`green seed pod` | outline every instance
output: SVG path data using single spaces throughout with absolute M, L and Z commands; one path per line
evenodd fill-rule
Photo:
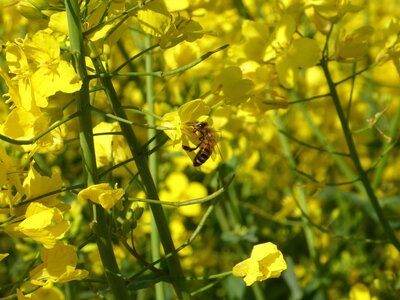
M 134 209 L 132 218 L 133 220 L 137 220 L 140 219 L 144 211 L 144 208 L 142 207 L 138 207 L 140 206 L 137 207 Z

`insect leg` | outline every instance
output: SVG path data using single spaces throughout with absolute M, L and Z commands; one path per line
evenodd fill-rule
M 195 147 L 191 147 L 184 145 L 182 145 L 182 148 L 187 151 L 193 151 L 197 149 L 198 149 L 201 144 L 201 143 Z

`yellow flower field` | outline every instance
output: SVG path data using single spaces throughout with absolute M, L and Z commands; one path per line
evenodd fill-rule
M 400 33 L 400 6 L 397 1 L 339 0 L 184 0 L 180 1 L 164 0 L 2 0 L 0 4 L 0 185 L 0 299 L 158 299 L 338 300 L 399 299 L 400 295 Z

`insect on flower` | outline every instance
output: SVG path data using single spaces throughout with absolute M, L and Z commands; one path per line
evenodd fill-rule
M 192 151 L 199 150 L 193 160 L 193 166 L 197 167 L 200 166 L 206 162 L 212 154 L 216 143 L 216 138 L 214 130 L 207 124 L 209 123 L 202 121 L 204 122 L 200 122 L 192 124 L 187 124 L 193 128 L 193 133 L 197 135 L 199 142 L 196 147 L 190 147 L 182 144 L 182 148 L 187 151 Z

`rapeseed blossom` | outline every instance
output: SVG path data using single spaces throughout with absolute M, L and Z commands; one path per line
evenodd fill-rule
M 10 99 L 17 107 L 21 107 L 28 111 L 35 111 L 39 107 L 45 108 L 48 104 L 48 98 L 59 91 L 66 93 L 71 93 L 80 89 L 81 84 L 71 63 L 66 60 L 61 54 L 59 43 L 55 37 L 49 32 L 44 30 L 36 32 L 33 36 L 6 45 L 6 59 L 9 66 L 9 72 L 14 75 L 12 81 L 17 82 L 21 103 L 12 98 Z
M 4 187 L 6 186 L 10 187 L 6 190 L 11 190 L 11 188 L 15 188 L 20 195 L 24 194 L 21 181 L 20 174 L 22 172 L 20 164 L 12 159 L 7 153 L 3 146 L 0 144 L 0 185 Z M 11 194 L 6 195 L 4 190 L 0 201 L 1 204 L 6 204 L 12 207 L 13 203 Z
M 95 203 L 100 205 L 106 209 L 110 209 L 114 207 L 118 203 L 120 203 L 122 196 L 123 198 L 124 193 L 123 189 L 115 187 L 113 188 L 107 183 L 103 183 L 99 184 L 93 185 L 79 192 L 78 199 L 87 199 Z
M 168 202 L 168 201 L 175 202 L 191 200 L 196 198 L 200 198 L 204 197 L 208 194 L 206 189 L 201 183 L 195 182 L 190 182 L 185 174 L 178 172 L 174 172 L 169 175 L 166 179 L 165 184 L 165 188 L 160 191 L 160 200 Z M 180 214 L 186 217 L 196 217 L 200 215 L 201 211 L 201 204 L 194 204 L 180 207 L 177 210 Z
M 207 104 L 201 99 L 197 99 L 189 102 L 183 105 L 176 111 L 165 114 L 162 121 L 161 125 L 164 129 L 164 131 L 173 142 L 174 145 L 178 144 L 182 145 L 183 144 L 187 145 L 190 141 L 194 144 L 198 143 L 198 139 L 197 135 L 193 132 L 193 128 L 189 124 L 194 124 L 198 122 L 205 121 L 210 122 L 209 115 L 211 111 L 211 107 Z
M 94 142 L 96 157 L 96 164 L 99 168 L 113 164 L 117 164 L 125 161 L 131 158 L 131 155 L 128 147 L 123 137 L 116 133 L 120 131 L 120 125 L 116 122 L 108 123 L 110 122 L 102 122 L 93 127 L 93 133 L 97 135 L 94 138 Z M 135 165 L 132 161 L 128 166 L 132 171 L 136 169 Z
M 378 298 L 376 297 L 372 297 L 368 288 L 368 287 L 361 283 L 356 283 L 358 284 L 353 285 L 349 293 L 349 300 L 378 300 Z
M 18 300 L 39 300 L 41 299 L 62 300 L 66 299 L 62 291 L 51 283 L 47 284 L 47 285 L 40 288 L 34 291 L 33 293 L 26 294 L 25 295 L 21 289 L 17 289 L 17 296 Z
M 286 263 L 281 252 L 277 248 L 277 246 L 272 243 L 268 242 L 269 243 L 259 244 L 254 246 L 250 257 L 234 266 L 232 272 L 234 276 L 244 277 L 244 281 L 248 287 L 257 281 L 263 281 L 270 278 L 276 278 L 280 276 L 281 272 L 287 268 Z
M 18 39 L 13 42 L 7 42 L 4 50 L 8 69 L 2 68 L 0 75 L 9 87 L 8 92 L 4 96 L 10 106 L 11 111 L 0 127 L 0 132 L 8 137 L 19 140 L 30 140 L 45 132 L 54 121 L 45 109 L 48 107 L 50 99 L 58 93 L 72 93 L 78 91 L 81 86 L 81 82 L 67 56 L 61 52 L 59 42 L 50 30 L 40 30 L 31 36 L 27 35 L 24 39 Z M 42 153 L 60 150 L 63 146 L 63 135 L 60 128 L 56 128 L 34 143 L 21 145 L 22 150 L 33 154 L 37 152 Z
M 64 299 L 62 282 L 85 278 L 87 271 L 77 269 L 78 257 L 95 278 L 78 283 L 69 297 L 133 298 L 139 288 L 166 279 L 164 294 L 186 292 L 184 287 L 187 275 L 194 279 L 187 283 L 189 292 L 202 292 L 203 298 L 236 298 L 244 293 L 250 298 L 279 291 L 285 299 L 301 294 L 327 294 L 329 298 L 370 299 L 395 297 L 398 293 L 399 254 L 396 233 L 390 234 L 391 225 L 384 229 L 394 241 L 382 240 L 382 216 L 389 221 L 398 215 L 399 170 L 400 166 L 398 143 L 399 107 L 398 78 L 400 71 L 400 7 L 396 1 L 328 0 L 219 1 L 159 0 L 121 1 L 4 0 L 0 2 L 1 92 L 4 101 L 0 103 L 0 221 L 6 234 L 0 260 L 1 296 L 23 299 Z M 227 276 L 226 268 L 240 255 L 238 245 L 271 238 L 291 248 L 300 249 L 287 258 L 295 263 L 289 275 L 277 283 L 259 284 L 255 290 L 232 284 L 232 278 L 215 282 L 215 288 L 200 280 Z M 246 285 L 278 276 L 287 267 L 282 254 L 271 242 L 254 246 L 250 257 L 234 267 L 233 273 L 244 278 Z M 96 212 L 121 206 L 123 198 L 136 206 L 135 197 L 146 198 L 152 206 L 138 223 L 134 207 L 91 215 L 91 202 L 99 203 Z M 204 156 L 211 156 L 199 169 L 193 169 L 186 155 L 193 159 L 204 145 L 204 133 L 216 135 Z M 191 199 L 201 199 L 217 189 L 217 198 L 211 202 L 172 208 L 166 201 L 180 202 Z M 384 210 L 382 214 L 367 202 L 375 193 Z M 158 237 L 162 241 L 165 259 L 157 266 Z M 93 218 L 110 230 L 93 233 Z M 132 136 L 119 126 L 116 120 L 132 124 Z M 106 183 L 92 185 L 92 178 L 120 184 L 121 190 Z M 173 141 L 166 144 L 163 135 L 152 129 L 164 131 Z M 63 215 L 71 204 L 68 219 L 73 225 L 72 231 Z M 200 131 L 199 122 L 206 122 L 210 131 Z M 84 248 L 77 249 L 64 243 L 63 238 Z M 82 186 L 90 186 L 77 196 L 73 193 Z M 366 249 L 387 255 L 367 255 Z M 235 173 L 235 180 L 226 184 L 231 173 Z M 73 67 L 79 69 L 81 84 Z M 36 260 L 41 247 L 41 263 Z M 127 296 L 116 296 L 126 289 Z M 149 136 L 143 127 L 151 127 Z M 160 124 L 153 120 L 163 116 Z
M 345 62 L 353 62 L 361 59 L 367 55 L 370 47 L 369 39 L 373 33 L 373 27 L 369 26 L 363 26 L 352 31 L 348 33 L 343 29 L 336 42 L 336 52 L 337 60 Z
M 203 172 L 208 173 L 215 169 L 218 165 L 220 159 L 228 158 L 228 155 L 221 157 L 229 151 L 224 147 L 222 152 L 219 145 L 225 145 L 220 143 L 220 135 L 215 128 L 214 123 L 214 118 L 220 125 L 224 123 L 223 119 L 226 119 L 226 111 L 217 109 L 213 111 L 211 106 L 207 103 L 206 99 L 196 99 L 182 105 L 177 111 L 170 112 L 165 114 L 161 123 L 162 128 L 166 134 L 172 141 L 173 146 L 179 145 L 181 149 L 183 145 L 193 148 L 201 146 L 201 142 L 199 138 L 203 134 L 194 129 L 194 126 L 202 122 L 207 123 L 207 129 L 211 131 L 213 141 L 211 146 L 213 150 L 211 154 L 212 159 L 208 159 L 203 165 L 199 166 Z M 192 161 L 194 161 L 197 151 L 185 151 Z M 222 112 L 220 116 L 217 116 L 218 112 Z M 216 114 L 214 117 L 213 113 L 214 111 Z
M 6 226 L 6 231 L 13 236 L 28 237 L 42 244 L 44 247 L 49 249 L 55 246 L 58 240 L 64 237 L 64 235 L 69 228 L 70 222 L 65 220 L 60 210 L 55 207 L 51 208 L 36 202 L 32 202 L 28 207 L 25 214 L 25 219 L 18 223 L 11 223 Z
M 78 262 L 75 247 L 59 242 L 51 249 L 42 248 L 40 255 L 42 263 L 36 267 L 30 272 L 31 282 L 33 284 L 43 286 L 51 282 L 57 283 L 66 282 L 74 280 L 80 280 L 88 276 L 88 271 L 81 269 L 75 269 Z
M 202 26 L 191 18 L 189 18 L 179 15 L 172 15 L 163 2 L 158 0 L 151 2 L 138 12 L 138 21 L 143 30 L 159 39 L 160 47 L 164 49 L 172 47 L 183 41 L 192 42 L 202 37 L 204 33 Z

